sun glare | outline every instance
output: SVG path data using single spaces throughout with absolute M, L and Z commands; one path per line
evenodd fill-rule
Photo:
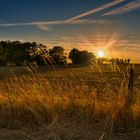
M 104 51 L 101 50 L 97 52 L 97 56 L 101 58 L 105 56 Z

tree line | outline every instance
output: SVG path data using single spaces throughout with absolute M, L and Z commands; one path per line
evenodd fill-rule
M 104 63 L 106 59 L 105 58 L 101 58 L 97 59 L 96 57 L 93 53 L 86 51 L 82 51 L 76 48 L 74 48 L 68 53 L 66 53 L 63 47 L 59 46 L 55 46 L 49 50 L 47 46 L 42 44 L 38 44 L 35 42 L 29 42 L 11 41 L 1 41 L 0 44 L 0 66 L 8 66 L 6 65 L 12 66 L 16 65 L 14 66 L 26 65 L 30 64 L 34 62 L 38 65 L 43 65 L 47 64 L 50 65 L 55 64 L 62 65 L 67 64 L 68 60 L 71 60 L 72 64 L 89 64 L 93 62 L 102 63 Z M 120 60 L 118 59 L 110 59 L 109 62 L 114 63 L 120 63 Z M 127 60 L 128 64 L 130 62 L 130 58 L 129 60 Z M 123 61 L 121 59 L 121 63 L 126 61 Z

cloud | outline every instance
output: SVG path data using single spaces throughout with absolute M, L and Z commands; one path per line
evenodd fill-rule
M 48 27 L 51 25 L 69 25 L 84 24 L 111 24 L 112 22 L 113 21 L 105 20 L 98 20 L 100 19 L 96 20 L 81 19 L 77 20 L 69 21 L 70 22 L 63 20 L 65 21 L 54 21 L 38 22 L 23 23 L 19 23 L 5 24 L 0 24 L 0 27 L 5 27 L 20 26 L 31 26 L 35 25 L 36 26 L 40 29 L 46 31 L 47 31 L 51 28 Z
M 49 31 L 51 29 L 49 27 L 43 24 L 38 24 L 37 27 L 41 30 L 45 31 Z
M 103 15 L 103 16 L 114 15 L 122 14 L 126 12 L 127 12 L 140 8 L 140 1 L 138 0 L 131 2 L 126 5 L 111 11 L 104 14 Z
M 111 7 L 125 1 L 126 0 L 114 0 L 114 1 L 99 7 L 86 12 L 71 18 L 65 20 L 59 21 L 45 21 L 37 22 L 21 23 L 14 23 L 4 24 L 0 24 L 0 27 L 5 27 L 20 26 L 31 26 L 35 25 L 36 26 L 41 30 L 46 31 L 50 30 L 49 26 L 52 25 L 69 25 L 84 24 L 105 24 L 109 23 L 108 24 L 112 23 L 111 21 L 103 20 L 93 20 L 79 19 L 81 18 L 95 13 Z
M 78 20 L 73 20 L 68 22 L 66 21 L 65 20 L 65 24 L 110 24 L 113 22 L 109 20 L 107 20 L 103 19 L 105 20 L 99 19 L 95 20 L 97 19 L 93 20 L 87 19 L 76 19 Z
M 80 20 L 75 20 L 67 22 L 68 21 L 60 21 L 46 22 L 36 22 L 32 24 L 35 25 L 40 29 L 46 31 L 47 31 L 51 28 L 48 27 L 51 25 L 71 25 L 86 24 L 112 24 L 113 22 L 109 20 L 92 20 L 82 19 L 78 19 Z
M 89 15 L 92 14 L 96 13 L 103 10 L 111 7 L 120 3 L 124 2 L 126 0 L 114 0 L 114 1 L 99 7 L 88 11 L 79 15 L 76 16 L 68 19 L 66 20 L 67 22 L 71 21 L 76 20 Z

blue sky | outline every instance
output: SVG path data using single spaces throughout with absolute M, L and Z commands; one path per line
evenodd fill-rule
M 140 61 L 140 0 L 21 0 L 0 0 L 0 40 L 11 40 L 30 41 L 34 41 L 46 44 L 48 47 L 52 47 L 56 45 L 62 45 L 68 52 L 71 48 L 75 47 L 92 51 L 95 53 L 99 50 L 104 50 L 107 57 L 121 57 L 126 58 L 130 57 L 133 61 L 138 62 Z

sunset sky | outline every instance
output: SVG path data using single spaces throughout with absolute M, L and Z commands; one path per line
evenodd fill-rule
M 105 53 L 106 57 L 114 57 L 131 58 L 133 62 L 140 62 L 140 0 L 0 0 L 0 40 L 11 40 L 30 41 L 34 41 L 39 42 L 45 44 L 49 47 L 52 47 L 56 45 L 60 45 L 64 47 L 67 52 L 74 47 L 94 52 L 95 54 L 102 49 Z

